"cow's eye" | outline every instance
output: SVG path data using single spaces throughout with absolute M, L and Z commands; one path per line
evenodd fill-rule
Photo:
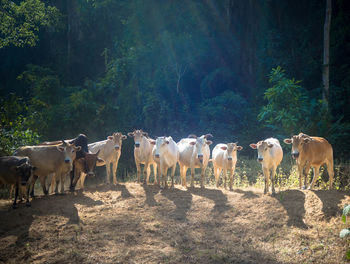
M 267 148 L 265 148 L 265 151 L 267 151 Z

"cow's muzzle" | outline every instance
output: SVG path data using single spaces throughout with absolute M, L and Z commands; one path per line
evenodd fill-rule
M 258 160 L 258 162 L 262 162 L 263 160 L 264 159 L 260 157 L 256 160 Z
M 22 186 L 26 186 L 27 182 L 27 181 L 22 180 L 21 183 Z
M 86 174 L 90 177 L 94 177 L 95 176 L 94 172 L 89 172 Z
M 135 143 L 135 147 L 138 148 L 140 147 L 140 143 Z
M 228 157 L 228 160 L 231 161 L 232 161 L 232 157 Z
M 70 159 L 65 159 L 64 161 L 65 163 L 69 163 L 70 161 Z
M 292 155 L 293 158 L 297 159 L 299 156 L 299 152 L 293 152 Z
M 155 154 L 155 158 L 159 158 L 161 156 L 159 154 Z
M 120 149 L 119 145 L 117 145 L 113 148 L 115 148 L 115 150 L 119 150 Z

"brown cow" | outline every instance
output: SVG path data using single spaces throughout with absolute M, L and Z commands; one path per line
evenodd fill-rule
M 299 174 L 299 184 L 302 189 L 302 180 L 303 170 L 305 167 L 304 184 L 306 189 L 307 182 L 307 178 L 311 165 L 314 169 L 314 176 L 310 185 L 309 189 L 313 188 L 315 183 L 319 176 L 319 170 L 320 166 L 326 164 L 329 176 L 330 182 L 330 189 L 332 189 L 334 173 L 333 166 L 333 150 L 331 144 L 325 139 L 321 137 L 312 137 L 302 133 L 298 134 L 300 135 L 295 135 L 291 138 L 284 139 L 285 144 L 292 144 L 292 155 L 296 160 L 298 166 Z

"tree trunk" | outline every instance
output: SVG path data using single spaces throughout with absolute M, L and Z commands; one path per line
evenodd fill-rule
M 322 77 L 323 85 L 323 101 L 324 99 L 328 105 L 329 95 L 329 56 L 330 36 L 331 15 L 332 11 L 332 1 L 330 0 L 326 0 L 326 14 L 324 28 L 324 43 L 323 64 L 323 73 Z

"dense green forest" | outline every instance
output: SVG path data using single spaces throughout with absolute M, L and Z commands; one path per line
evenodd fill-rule
M 244 148 L 242 155 L 253 157 L 256 153 L 249 149 L 248 144 L 270 136 L 280 139 L 302 132 L 327 138 L 333 146 L 336 160 L 346 160 L 350 153 L 350 2 L 345 0 L 333 0 L 330 33 L 329 93 L 323 98 L 322 74 L 326 1 L 314 0 L 295 1 L 291 0 L 189 0 L 185 1 L 163 0 L 52 0 L 46 1 L 32 0 L 14 1 L 2 0 L 0 8 L 0 46 L 1 154 L 8 154 L 21 145 L 73 137 L 80 133 L 86 134 L 91 142 L 104 139 L 113 132 L 121 131 L 125 134 L 135 128 L 142 128 L 152 136 L 171 135 L 176 141 L 190 134 L 213 133 L 214 143 L 238 141 Z M 132 140 L 125 140 L 122 158 L 133 168 Z

